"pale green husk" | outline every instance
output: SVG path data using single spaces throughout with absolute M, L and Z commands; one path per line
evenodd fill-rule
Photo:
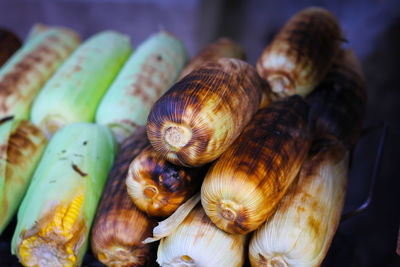
M 39 226 L 37 224 L 41 219 L 45 215 L 62 202 L 68 202 L 77 192 L 83 188 L 84 198 L 79 215 L 86 224 L 85 237 L 84 242 L 76 256 L 78 265 L 80 264 L 85 253 L 88 243 L 89 230 L 93 220 L 106 178 L 113 162 L 116 151 L 116 144 L 112 133 L 107 127 L 85 122 L 83 123 L 73 123 L 68 125 L 56 133 L 50 141 L 38 166 L 33 176 L 31 184 L 18 212 L 18 221 L 12 241 L 12 254 L 17 255 L 19 246 L 22 241 L 23 235 L 28 231 L 37 231 Z M 84 177 L 75 170 L 72 165 L 78 166 L 80 170 L 86 174 Z
M 109 126 L 116 136 L 118 142 L 120 143 L 134 131 L 137 127 L 145 125 L 150 110 L 155 101 L 166 91 L 171 87 L 178 77 L 188 59 L 188 54 L 182 42 L 172 35 L 162 31 L 152 35 L 146 40 L 134 51 L 109 89 L 103 98 L 96 113 L 96 122 L 105 125 Z
M 32 122 L 42 128 L 46 135 L 50 136 L 58 129 L 69 123 L 76 122 L 93 122 L 99 102 L 131 52 L 130 42 L 128 36 L 112 31 L 103 31 L 91 37 L 79 47 L 47 83 L 41 91 L 33 105 L 31 113 L 31 118 Z

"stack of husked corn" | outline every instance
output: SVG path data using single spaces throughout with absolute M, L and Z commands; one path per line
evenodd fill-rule
M 76 33 L 67 28 L 38 25 L 33 28 L 26 42 L 0 69 L 0 157 L 0 232 L 18 210 L 18 220 L 11 246 L 12 252 L 24 266 L 80 266 L 89 243 L 96 258 L 107 266 L 151 266 L 156 262 L 162 266 L 242 266 L 247 256 L 252 266 L 319 266 L 326 254 L 338 225 L 345 197 L 349 154 L 361 131 L 366 101 L 365 83 L 360 65 L 352 51 L 340 48 L 343 38 L 339 23 L 331 13 L 321 8 L 312 7 L 301 11 L 292 17 L 262 53 L 255 68 L 245 61 L 245 53 L 240 45 L 226 38 L 222 38 L 202 50 L 187 64 L 187 52 L 181 41 L 169 33 L 161 32 L 152 35 L 133 51 L 127 37 L 114 31 L 99 32 L 81 44 Z

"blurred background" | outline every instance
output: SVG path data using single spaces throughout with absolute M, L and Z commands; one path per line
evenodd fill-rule
M 134 48 L 153 33 L 161 29 L 167 30 L 180 38 L 185 44 L 191 56 L 204 46 L 222 36 L 229 37 L 242 44 L 247 53 L 248 62 L 254 66 L 261 53 L 277 32 L 292 15 L 303 8 L 314 5 L 325 7 L 337 16 L 347 40 L 346 46 L 352 47 L 362 63 L 367 82 L 368 98 L 365 126 L 367 130 L 360 140 L 354 152 L 344 213 L 353 210 L 363 203 L 367 198 L 382 131 L 382 121 L 386 122 L 388 129 L 382 148 L 381 160 L 376 173 L 376 180 L 372 190 L 372 201 L 366 210 L 342 222 L 335 237 L 323 266 L 400 266 L 400 256 L 396 254 L 397 239 L 399 234 L 400 212 L 400 176 L 397 168 L 400 164 L 399 152 L 400 148 L 400 87 L 399 83 L 400 69 L 400 0 L 340 0 L 336 1 L 298 0 L 263 1 L 257 0 L 87 0 L 0 0 L 0 27 L 12 29 L 23 41 L 31 27 L 38 22 L 50 25 L 60 25 L 72 28 L 84 39 L 102 30 L 112 29 L 129 35 Z M 0 266 L 18 266 L 17 260 L 9 255 L 9 243 L 14 225 L 12 224 L 0 238 Z M 87 256 L 86 265 L 100 265 Z

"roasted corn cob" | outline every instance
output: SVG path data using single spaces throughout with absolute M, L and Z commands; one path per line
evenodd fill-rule
M 246 239 L 246 235 L 233 234 L 229 234 L 217 228 L 208 218 L 200 204 L 198 205 L 175 230 L 172 234 L 162 239 L 158 248 L 157 261 L 162 267 L 173 266 L 225 266 L 227 267 L 242 266 L 244 262 L 244 254 Z
M 85 253 L 88 242 L 89 230 L 91 226 L 107 175 L 113 161 L 115 150 L 113 135 L 107 127 L 88 123 L 75 123 L 67 126 L 56 133 L 50 142 L 33 176 L 31 184 L 18 212 L 18 221 L 12 241 L 12 253 L 17 256 L 22 264 L 26 266 L 79 266 Z
M 207 171 L 207 166 L 196 168 L 187 168 L 175 165 L 167 161 L 156 153 L 150 144 L 131 162 L 126 180 L 127 189 L 128 193 L 138 208 L 153 217 L 166 217 L 170 215 L 184 202 L 200 189 L 201 183 Z
M 151 36 L 138 47 L 129 58 L 113 83 L 101 101 L 96 113 L 96 122 L 105 125 L 109 126 L 114 133 L 119 144 L 134 131 L 139 126 L 144 126 L 151 107 L 158 98 L 173 85 L 179 74 L 186 63 L 188 55 L 183 43 L 171 34 L 162 31 Z
M 338 50 L 343 39 L 339 23 L 333 14 L 323 8 L 315 7 L 311 7 L 303 10 L 293 16 L 286 24 L 263 52 L 257 63 L 257 70 L 261 77 L 267 80 L 270 84 L 273 91 L 283 96 L 298 94 L 305 96 L 320 82 L 328 70 L 336 53 Z
M 252 266 L 319 266 L 324 258 L 330 245 L 339 223 L 344 202 L 347 182 L 347 174 L 349 159 L 349 153 L 340 143 L 322 142 L 313 147 L 312 152 L 302 167 L 300 174 L 278 206 L 277 210 L 271 218 L 253 234 L 249 249 L 249 257 Z
M 27 120 L 15 120 L 11 117 L 7 120 L 3 119 L 0 123 L 0 235 L 16 211 L 27 189 L 34 171 L 41 157 L 47 141 L 43 133 L 35 126 Z
M 21 47 L 22 43 L 20 39 L 12 32 L 6 29 L 2 28 L 0 28 L 0 67 Z
M 318 115 L 316 127 L 319 135 L 328 134 L 333 135 L 350 148 L 354 146 L 361 132 L 363 120 L 365 115 L 366 107 L 366 86 L 363 73 L 359 62 L 351 49 L 347 51 L 341 51 L 335 60 L 330 70 L 324 79 L 317 87 L 307 98 L 307 100 L 315 110 Z
M 201 50 L 189 63 L 183 70 L 180 75 L 178 81 L 188 74 L 208 61 L 224 57 L 233 58 L 244 60 L 246 59 L 246 55 L 244 49 L 237 43 L 228 38 L 219 38 L 216 42 L 212 43 Z
M 31 105 L 39 91 L 56 70 L 80 43 L 79 38 L 77 34 L 69 29 L 58 27 L 40 34 L 26 42 L 7 62 L 0 70 L 0 118 L 7 116 L 13 116 L 17 119 L 28 119 Z M 49 106 L 49 103 L 44 104 Z
M 226 150 L 238 136 L 260 105 L 263 82 L 252 66 L 238 59 L 222 58 L 207 63 L 186 76 L 163 95 L 154 105 L 147 120 L 147 133 L 150 141 L 157 153 L 165 157 L 174 164 L 193 167 L 203 165 L 214 160 Z
M 108 179 L 99 205 L 91 232 L 91 244 L 92 250 L 99 261 L 108 266 L 142 266 L 150 261 L 150 252 L 152 245 L 148 244 L 146 245 L 141 243 L 145 238 L 151 236 L 155 221 L 149 218 L 135 206 L 126 191 L 125 180 L 130 163 L 149 143 L 146 136 L 144 127 L 139 127 L 136 132 L 129 137 L 124 141 L 118 154 Z
M 111 31 L 103 31 L 91 37 L 74 52 L 71 56 L 47 83 L 33 103 L 31 114 L 31 121 L 42 129 L 48 137 L 55 133 L 58 129 L 67 124 L 73 122 L 90 122 L 94 120 L 96 109 L 103 95 L 129 55 L 131 51 L 131 47 L 127 36 Z
M 308 105 L 300 96 L 296 95 L 282 100 L 274 102 L 257 112 L 240 136 L 227 151 L 223 153 L 210 169 L 206 176 L 201 189 L 201 201 L 206 213 L 217 227 L 231 233 L 248 233 L 256 229 L 270 216 L 278 203 L 294 180 L 309 149 L 313 135 L 313 120 L 310 116 L 310 109 Z

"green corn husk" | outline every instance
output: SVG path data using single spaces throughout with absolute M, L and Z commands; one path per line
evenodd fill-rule
M 91 37 L 74 52 L 74 53 L 47 83 L 38 96 L 33 105 L 31 113 L 31 120 L 42 129 L 45 133 L 49 137 L 66 124 L 74 122 L 92 122 L 95 116 L 95 112 L 101 99 L 111 83 L 128 57 L 131 51 L 130 41 L 128 37 L 119 33 L 111 31 L 104 31 Z
M 161 32 L 154 34 L 144 41 L 130 57 L 113 83 L 105 95 L 100 104 L 96 113 L 96 121 L 97 123 L 109 126 L 114 133 L 119 144 L 140 126 L 144 126 L 151 108 L 155 101 L 167 90 L 171 87 L 178 77 L 188 59 L 188 54 L 182 42 L 172 35 L 166 32 Z
M 43 133 L 35 126 L 27 120 L 15 120 L 11 118 L 0 121 L 0 235 L 17 210 L 27 189 L 34 171 L 43 153 L 47 141 Z
M 17 119 L 28 119 L 32 103 L 39 91 L 47 81 L 59 67 L 75 49 L 80 44 L 79 36 L 71 30 L 66 28 L 56 27 L 35 36 L 30 39 L 15 53 L 0 70 L 0 118 L 8 116 L 13 116 Z
M 112 132 L 106 127 L 85 122 L 70 124 L 56 133 L 48 145 L 32 179 L 31 184 L 18 212 L 18 223 L 12 241 L 12 254 L 16 255 L 24 266 L 79 266 L 87 248 L 89 232 L 103 188 L 107 176 L 113 162 L 116 146 Z

